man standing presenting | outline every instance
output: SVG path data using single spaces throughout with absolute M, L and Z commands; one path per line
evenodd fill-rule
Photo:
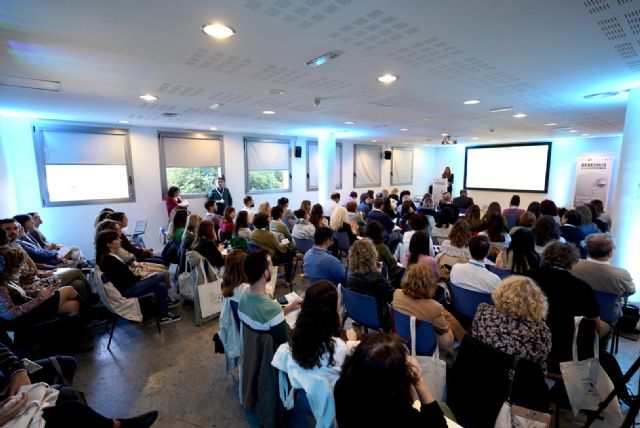
M 609 261 L 613 254 L 614 244 L 610 237 L 603 233 L 589 234 L 585 239 L 588 255 L 587 260 L 580 260 L 571 268 L 571 273 L 585 282 L 590 285 L 593 290 L 614 294 L 619 297 L 616 301 L 615 314 L 618 319 L 622 316 L 622 304 L 623 298 L 628 297 L 637 291 L 628 270 L 610 265 Z
M 225 186 L 225 180 L 223 176 L 219 176 L 217 179 L 217 186 L 210 191 L 208 195 L 208 199 L 215 201 L 217 206 L 217 214 L 221 216 L 224 214 L 224 209 L 228 206 L 232 206 L 232 198 L 229 190 Z

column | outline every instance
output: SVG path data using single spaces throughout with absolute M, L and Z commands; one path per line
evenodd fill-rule
M 613 225 L 612 232 L 616 247 L 612 264 L 627 269 L 631 274 L 636 287 L 640 287 L 640 264 L 636 253 L 640 239 L 640 227 L 638 223 L 638 213 L 640 209 L 640 88 L 630 90 L 628 99 L 619 163 L 615 196 L 611 205 L 607 210 L 611 213 Z
M 336 149 L 336 137 L 335 132 L 326 132 L 318 135 L 318 164 L 311 167 L 317 168 L 318 174 L 318 202 L 324 205 L 329 199 L 335 188 Z

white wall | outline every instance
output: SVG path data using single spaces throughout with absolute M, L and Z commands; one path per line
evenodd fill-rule
M 41 227 L 46 236 L 54 242 L 78 245 L 86 255 L 93 257 L 93 225 L 96 214 L 104 206 L 95 204 L 64 207 L 44 208 L 41 203 L 30 119 L 0 118 L 0 188 L 4 189 L 4 194 L 0 201 L 0 217 L 10 217 L 18 213 L 37 211 L 41 213 L 44 223 Z M 113 203 L 108 205 L 116 210 L 127 212 L 132 229 L 136 220 L 148 220 L 148 226 L 145 241 L 148 246 L 159 249 L 158 229 L 167 223 L 168 218 L 161 192 L 159 156 L 156 128 L 130 127 L 130 136 L 136 201 L 129 203 Z M 234 199 L 234 206 L 241 207 L 245 189 L 243 134 L 224 134 L 224 155 L 226 182 Z M 301 158 L 292 157 L 292 192 L 262 194 L 254 195 L 256 205 L 268 200 L 273 207 L 279 197 L 284 196 L 290 198 L 290 207 L 295 210 L 305 198 L 317 203 L 317 191 L 310 192 L 306 191 L 306 139 L 298 138 L 296 144 L 303 147 Z M 397 187 L 420 193 L 428 186 L 424 166 L 428 161 L 423 148 L 416 148 L 414 155 L 414 185 Z M 339 192 L 345 198 L 353 188 L 353 142 L 343 142 L 343 187 Z M 382 185 L 374 191 L 390 187 L 390 161 L 382 159 Z M 204 198 L 189 199 L 191 212 L 204 214 Z M 359 193 L 368 189 L 354 189 Z
M 609 192 L 609 201 L 604 201 L 607 206 L 615 194 L 619 162 L 619 157 L 622 137 L 609 137 L 605 138 L 577 138 L 552 140 L 548 193 L 539 193 L 517 192 L 521 197 L 521 207 L 526 208 L 530 202 L 543 200 L 548 198 L 554 201 L 558 207 L 572 207 L 573 201 L 577 157 L 582 155 L 595 154 L 609 155 L 614 156 L 611 186 Z M 459 190 L 463 188 L 464 178 L 465 149 L 462 144 L 454 146 L 438 146 L 427 148 L 427 157 L 431 159 L 430 167 L 426 175 L 432 179 L 440 176 L 445 167 L 449 165 L 455 176 L 455 180 L 453 188 L 454 196 L 458 195 Z M 503 208 L 507 208 L 513 192 L 484 191 L 470 190 L 469 194 L 482 209 L 495 200 L 499 202 Z M 488 165 L 487 168 L 500 168 L 500 165 Z

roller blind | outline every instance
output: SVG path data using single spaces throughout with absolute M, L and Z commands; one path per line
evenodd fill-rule
M 269 170 L 289 170 L 290 153 L 288 142 L 276 142 L 254 141 L 246 140 L 247 169 L 250 171 Z
M 221 165 L 220 146 L 222 142 L 218 139 L 188 138 L 180 137 L 171 137 L 163 136 L 162 139 L 164 150 L 165 167 L 217 167 Z
M 83 132 L 74 132 L 48 129 L 41 132 L 44 152 L 45 164 L 52 165 L 88 164 L 99 165 L 126 165 L 126 135 L 122 134 Z
M 412 184 L 413 174 L 413 148 L 392 148 L 392 171 L 391 184 L 399 185 L 400 184 Z
M 355 145 L 354 148 L 354 170 L 355 174 L 354 183 L 354 187 L 376 187 L 381 185 L 381 150 L 379 146 Z

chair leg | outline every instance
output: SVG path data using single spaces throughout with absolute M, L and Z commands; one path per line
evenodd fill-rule
M 110 349 L 110 345 L 112 341 L 112 339 L 116 325 L 118 318 L 118 316 L 114 316 L 109 337 L 107 349 Z

